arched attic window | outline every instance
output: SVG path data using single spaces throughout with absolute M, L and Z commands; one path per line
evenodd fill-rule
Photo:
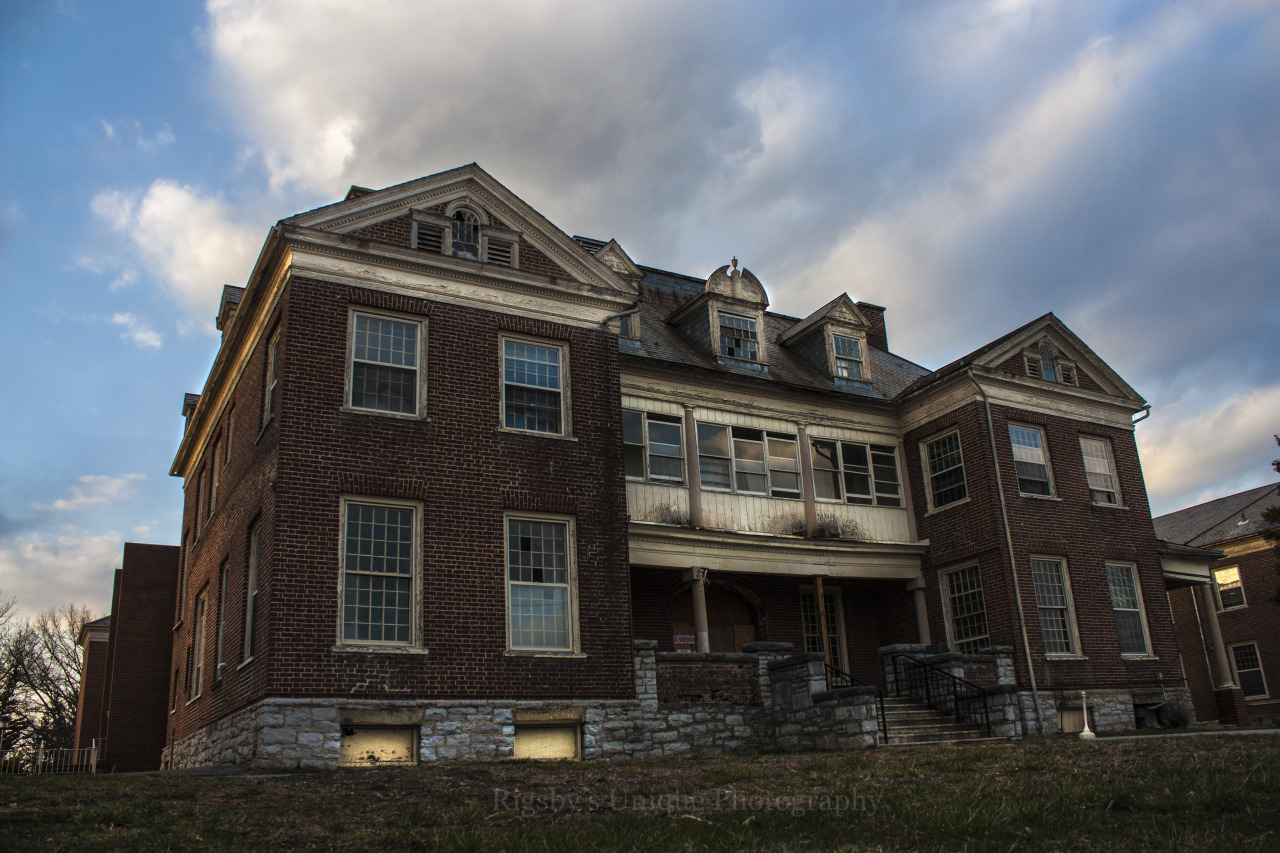
M 479 220 L 475 214 L 466 209 L 460 209 L 454 213 L 452 223 L 452 252 L 454 256 L 479 261 L 480 241 Z

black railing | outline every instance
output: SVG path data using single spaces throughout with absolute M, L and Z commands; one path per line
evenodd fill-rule
M 877 711 L 879 739 L 881 744 L 887 744 L 890 738 L 885 707 L 885 692 L 876 685 L 870 684 L 828 664 L 825 669 L 828 689 L 835 689 L 843 687 L 857 686 L 871 688 L 874 692 Z
M 906 655 L 895 655 L 893 659 L 895 679 L 895 695 L 910 694 L 920 699 L 933 709 L 954 715 L 958 722 L 975 724 L 983 728 L 987 736 L 992 736 L 987 692 L 984 688 L 957 676 L 944 669 Z

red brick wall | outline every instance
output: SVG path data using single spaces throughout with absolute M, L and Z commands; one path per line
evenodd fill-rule
M 621 462 L 617 348 L 609 334 L 295 278 L 282 301 L 281 399 L 279 414 L 255 448 L 256 430 L 235 428 L 249 442 L 223 480 L 224 498 L 193 551 L 194 563 L 186 595 L 188 616 L 175 641 L 173 668 L 185 667 L 194 597 L 210 583 L 209 656 L 216 643 L 216 575 L 223 558 L 230 568 L 233 608 L 227 623 L 229 665 L 220 684 L 210 682 L 214 666 L 207 662 L 204 695 L 178 712 L 178 737 L 264 695 L 355 695 L 400 698 L 633 697 L 626 556 L 626 507 Z M 423 504 L 423 656 L 333 651 L 338 629 L 340 498 L 345 494 L 418 500 Z M 582 657 L 513 656 L 506 651 L 504 510 L 520 510 L 572 515 L 576 520 L 577 588 Z M 365 303 L 426 318 L 427 421 L 343 412 L 349 306 Z M 500 432 L 500 335 L 504 330 L 567 341 L 572 440 Z M 259 649 L 254 660 L 240 669 L 248 527 L 256 516 L 264 527 L 259 573 Z M 257 413 L 261 406 L 262 344 L 236 390 L 236 411 Z M 187 495 L 187 525 L 193 520 L 194 495 Z
M 1158 686 L 1160 674 L 1166 687 L 1183 684 L 1146 493 L 1132 432 L 1051 416 L 993 406 L 994 431 L 1013 539 L 1028 637 L 1037 665 L 1038 687 L 1047 688 Z M 905 440 L 908 474 L 913 488 L 920 535 L 932 541 L 925 561 L 932 629 L 939 640 L 945 637 L 937 570 L 977 557 L 982 571 L 984 597 L 992 643 L 1015 646 L 1020 683 L 1028 683 L 1010 577 L 983 407 L 976 402 L 909 433 Z M 1031 555 L 1065 558 L 1083 659 L 1046 661 L 1030 568 Z M 919 442 L 952 426 L 959 426 L 970 501 L 926 516 Z M 1142 593 L 1154 660 L 1120 659 L 1104 564 L 1108 560 L 1134 563 Z M 1042 427 L 1057 500 L 1019 496 L 1008 431 L 1009 421 Z M 1078 440 L 1082 434 L 1111 440 L 1124 508 L 1092 506 Z
M 1197 721 L 1211 721 L 1218 718 L 1217 703 L 1214 694 L 1214 680 L 1211 676 L 1210 671 L 1213 649 L 1205 614 L 1200 603 L 1201 594 L 1198 589 L 1188 587 L 1169 591 L 1168 596 L 1182 663 L 1192 697 Z
M 1230 645 L 1237 643 L 1251 642 L 1256 643 L 1270 700 L 1248 700 L 1249 716 L 1280 714 L 1280 604 L 1276 600 L 1279 582 L 1280 549 L 1273 547 L 1234 557 L 1224 558 L 1212 564 L 1211 569 L 1238 566 L 1245 594 L 1246 606 L 1218 612 L 1220 627 L 1230 660 Z
M 89 640 L 83 646 L 82 667 L 76 718 L 75 749 L 90 747 L 95 739 L 101 740 L 103 734 L 101 729 L 102 713 L 105 696 L 104 688 L 107 682 L 108 640 Z
M 108 769 L 120 772 L 158 769 L 160 757 L 167 735 L 167 695 L 173 608 L 180 548 L 173 546 L 125 543 L 118 593 L 113 607 L 109 655 L 113 659 L 106 729 L 107 744 L 102 762 Z
M 691 702 L 716 702 L 734 704 L 760 704 L 758 662 L 753 658 L 746 662 L 715 660 L 707 660 L 701 655 L 680 655 L 688 660 L 658 660 L 657 669 L 658 701 L 662 703 Z

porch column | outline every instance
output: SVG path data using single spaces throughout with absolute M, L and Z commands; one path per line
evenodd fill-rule
M 692 408 L 686 405 L 683 409 L 683 420 L 688 482 L 689 486 L 688 492 L 690 523 L 694 529 L 704 528 L 701 494 L 700 469 L 696 424 Z M 705 630 L 705 607 L 703 611 L 704 617 L 703 630 Z M 703 651 L 700 646 L 699 651 Z
M 825 665 L 830 665 L 832 661 L 825 603 L 825 595 L 823 579 L 822 575 L 814 575 L 815 601 L 819 634 L 821 641 L 821 647 Z
M 925 592 L 925 580 L 920 577 L 907 581 L 907 589 L 913 592 L 919 639 L 920 644 L 924 646 L 931 646 L 931 638 Z
M 816 537 L 818 533 L 818 525 L 815 496 L 814 491 L 810 484 L 814 483 L 813 476 L 811 452 L 806 426 L 798 425 L 797 429 L 798 437 L 798 452 L 800 460 L 806 531 L 806 535 L 811 538 Z
M 1198 585 L 1205 608 L 1213 649 L 1214 663 L 1217 670 L 1217 678 L 1215 682 L 1215 689 L 1222 689 L 1235 687 L 1223 640 L 1220 629 L 1215 599 L 1209 583 Z
M 694 568 L 689 570 L 692 581 L 692 597 L 694 624 L 696 641 L 696 651 L 701 654 L 710 652 L 709 643 L 709 631 L 705 592 L 705 581 L 707 570 L 702 568 Z

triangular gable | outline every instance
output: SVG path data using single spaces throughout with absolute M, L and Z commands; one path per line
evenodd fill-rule
M 634 284 L 586 251 L 575 241 L 475 163 L 372 192 L 349 194 L 345 200 L 285 219 L 283 223 L 342 234 L 346 234 L 368 226 L 464 198 L 501 220 L 563 272 L 563 277 L 582 284 L 627 293 L 636 293 Z
M 969 363 L 994 370 L 1028 350 L 1038 350 L 1044 342 L 1063 358 L 1071 362 L 1105 393 L 1145 405 L 1145 400 L 1120 376 L 1054 314 L 1050 313 L 1043 316 L 976 352 Z
M 841 294 L 786 331 L 780 338 L 780 342 L 785 345 L 800 339 L 813 330 L 825 324 L 847 327 L 863 331 L 869 328 L 869 324 L 856 305 L 847 294 Z
M 637 280 L 643 278 L 644 273 L 632 260 L 617 242 L 616 239 L 611 239 L 606 245 L 598 250 L 594 256 L 611 269 L 620 275 Z

